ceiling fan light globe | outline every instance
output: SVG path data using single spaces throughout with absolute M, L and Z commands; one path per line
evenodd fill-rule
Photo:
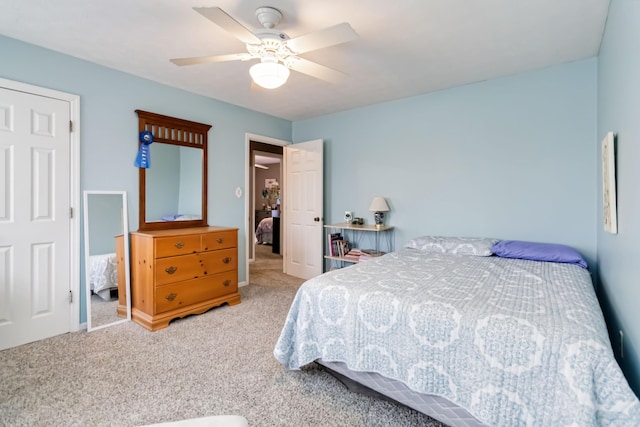
M 286 83 L 290 73 L 289 69 L 281 63 L 267 62 L 262 62 L 252 66 L 249 72 L 254 82 L 260 86 L 267 89 L 274 89 L 279 87 Z

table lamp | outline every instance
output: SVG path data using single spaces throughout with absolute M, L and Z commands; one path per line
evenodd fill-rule
M 389 208 L 384 198 L 382 197 L 374 197 L 369 208 L 370 211 L 374 212 L 375 226 L 377 228 L 383 228 L 384 226 L 383 220 L 384 216 L 384 212 L 389 211 Z

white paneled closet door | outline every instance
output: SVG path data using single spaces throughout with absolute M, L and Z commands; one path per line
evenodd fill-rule
M 71 196 L 70 173 L 70 102 L 4 88 L 0 88 L 0 350 L 64 333 L 70 330 L 71 303 L 70 240 L 70 200 Z

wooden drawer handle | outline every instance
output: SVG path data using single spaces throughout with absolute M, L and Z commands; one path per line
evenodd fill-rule
M 232 260 L 232 258 L 230 257 L 226 257 L 221 261 L 225 264 L 229 264 Z
M 224 242 L 224 238 L 220 237 L 216 239 L 216 240 L 218 244 L 222 244 Z
M 174 274 L 177 270 L 179 268 L 172 266 L 169 267 L 164 270 L 169 274 Z
M 178 250 L 179 249 L 183 248 L 184 244 L 184 243 L 180 241 L 180 242 L 175 243 L 174 247 L 175 246 Z
M 177 294 L 175 293 L 172 293 L 168 294 L 165 298 L 169 301 L 173 301 L 177 296 Z
M 231 285 L 231 281 L 229 280 L 225 280 L 223 283 L 223 285 L 228 287 L 229 286 Z

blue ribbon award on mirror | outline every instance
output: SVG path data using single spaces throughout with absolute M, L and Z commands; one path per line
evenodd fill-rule
M 142 131 L 139 135 L 140 147 L 134 163 L 135 166 L 141 168 L 150 168 L 151 164 L 150 159 L 150 155 L 149 146 L 154 140 L 153 134 L 148 131 Z

